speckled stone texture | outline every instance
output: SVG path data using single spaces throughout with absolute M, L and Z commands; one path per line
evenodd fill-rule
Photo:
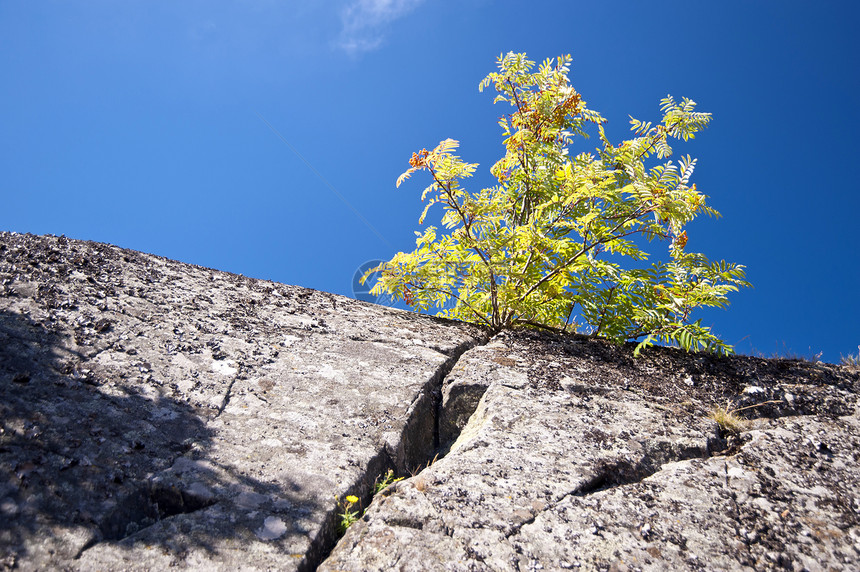
M 631 345 L 619 346 L 581 336 L 518 331 L 489 335 L 479 328 L 376 306 L 325 293 L 238 276 L 105 245 L 59 238 L 0 233 L 0 569 L 41 570 L 588 570 L 616 572 L 646 570 L 860 570 L 860 419 L 857 403 L 860 376 L 855 369 L 800 361 L 702 355 L 653 347 L 634 359 Z M 360 518 L 338 539 L 339 500 L 358 495 Z M 717 407 L 728 408 L 747 421 L 740 431 L 720 427 L 708 415 Z M 374 483 L 389 469 L 406 478 L 371 498 Z
M 362 521 L 352 526 L 321 570 L 631 570 L 860 570 L 860 457 L 860 421 L 856 410 L 858 375 L 843 368 L 797 361 L 707 357 L 659 347 L 634 360 L 631 347 L 614 347 L 599 341 L 523 333 L 505 334 L 465 353 L 444 382 L 443 396 L 479 403 L 446 456 L 416 476 L 391 487 L 375 499 Z M 715 406 L 728 404 L 749 420 L 746 430 L 734 435 L 720 429 L 707 413 Z M 454 427 L 463 416 L 456 412 L 447 417 Z
M 404 474 L 427 462 L 436 446 L 435 419 L 442 376 L 461 352 L 483 339 L 477 329 L 302 288 L 255 280 L 105 245 L 58 238 L 0 233 L 0 569 L 156 570 L 174 566 L 204 570 L 312 569 L 335 542 L 337 501 L 349 493 L 368 498 L 375 479 L 389 468 Z

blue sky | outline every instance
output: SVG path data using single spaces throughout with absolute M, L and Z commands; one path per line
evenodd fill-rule
M 700 159 L 694 180 L 723 218 L 697 220 L 689 229 L 689 249 L 745 265 L 754 287 L 733 296 L 731 308 L 700 315 L 742 353 L 817 355 L 830 362 L 857 350 L 860 343 L 857 142 L 860 125 L 860 41 L 855 29 L 860 10 L 856 2 L 744 1 L 581 1 L 281 0 L 0 0 L 0 229 L 100 241 L 250 276 L 351 295 L 353 274 L 362 263 L 413 248 L 423 179 L 396 189 L 393 184 L 413 152 L 449 137 L 460 140 L 463 159 L 482 164 L 475 186 L 490 185 L 489 167 L 503 152 L 496 119 L 504 110 L 476 88 L 502 51 L 527 52 L 532 60 L 572 53 L 572 82 L 590 105 L 610 120 L 606 131 L 616 142 L 629 136 L 628 116 L 657 121 L 661 96 L 690 97 L 715 116 L 710 128 L 683 150 Z

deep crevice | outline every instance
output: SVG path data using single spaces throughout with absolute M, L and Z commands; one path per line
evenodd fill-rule
M 432 383 L 434 387 L 435 408 L 434 415 L 434 427 L 433 442 L 434 456 L 425 460 L 428 461 L 433 461 L 438 453 L 438 459 L 443 457 L 448 453 L 440 448 L 451 444 L 446 442 L 440 442 L 440 420 L 442 416 L 443 402 L 443 384 L 445 379 L 454 368 L 464 353 L 476 347 L 487 345 L 493 337 L 488 335 L 482 338 L 459 345 L 452 355 L 437 371 L 433 378 Z M 458 434 L 453 436 L 452 443 L 459 435 L 459 431 Z M 474 407 L 477 408 L 477 400 Z M 446 441 L 450 440 L 446 437 Z
M 451 350 L 448 358 L 439 366 L 410 406 L 411 413 L 405 424 L 394 451 L 386 442 L 368 464 L 364 472 L 348 491 L 361 499 L 361 507 L 368 507 L 373 498 L 373 487 L 391 469 L 397 478 L 409 476 L 413 470 L 428 466 L 439 458 L 439 419 L 442 407 L 442 385 L 446 377 L 465 353 L 471 349 L 489 343 L 491 337 L 487 335 L 467 340 Z M 327 515 L 320 530 L 298 568 L 299 572 L 314 571 L 328 558 L 343 535 L 338 530 L 338 524 L 340 505 Z M 428 444 L 426 437 L 429 428 L 432 436 Z M 423 434 L 426 439 L 419 439 Z
M 316 570 L 322 562 L 326 560 L 344 534 L 339 528 L 340 512 L 343 508 L 339 505 L 326 515 L 316 536 L 311 539 L 310 545 L 303 559 L 297 566 L 298 572 L 308 572 Z M 357 496 L 360 500 L 359 507 L 364 508 L 368 507 L 373 497 L 373 487 L 380 475 L 384 475 L 389 469 L 394 470 L 394 463 L 386 447 L 383 447 L 368 463 L 365 471 L 348 489 L 349 494 Z

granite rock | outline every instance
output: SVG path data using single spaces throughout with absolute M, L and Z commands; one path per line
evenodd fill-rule
M 600 341 L 524 333 L 504 333 L 464 354 L 446 379 L 442 393 L 454 403 L 477 402 L 477 408 L 463 425 L 447 455 L 414 477 L 394 485 L 376 497 L 363 519 L 351 527 L 320 570 L 810 570 L 860 570 L 860 420 L 856 409 L 858 376 L 840 367 L 789 360 L 704 356 L 663 348 L 652 349 L 634 360 L 631 347 L 615 347 Z M 748 420 L 743 432 L 724 431 L 709 416 L 710 410 L 726 404 Z M 459 405 L 449 419 L 454 428 L 464 415 Z
M 581 336 L 517 331 L 491 335 L 477 327 L 394 310 L 304 288 L 251 279 L 102 244 L 0 232 L 0 569 L 43 570 L 274 570 L 860 570 L 860 426 L 857 369 L 803 361 L 704 355 L 653 347 L 634 359 L 632 349 Z M 341 538 L 338 523 L 346 495 L 358 495 L 358 519 Z M 731 411 L 745 423 L 734 428 L 713 421 L 716 408 Z M 374 485 L 388 471 L 405 478 L 371 497 Z
M 359 302 L 340 296 L 238 276 L 105 245 L 59 238 L 0 233 L 0 549 L 0 567 L 27 569 L 158 569 L 173 565 L 202 569 L 313 569 L 335 541 L 337 502 L 349 493 L 368 498 L 375 479 L 389 468 L 403 474 L 427 462 L 436 448 L 436 413 L 442 376 L 462 351 L 482 340 L 483 332 L 471 327 Z

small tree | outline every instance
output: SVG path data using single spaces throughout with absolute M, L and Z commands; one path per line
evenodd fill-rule
M 514 110 L 499 120 L 507 153 L 490 169 L 499 184 L 471 194 L 460 183 L 473 174 L 478 164 L 466 163 L 453 154 L 459 142 L 448 138 L 431 151 L 413 153 L 409 169 L 398 178 L 397 186 L 417 171 L 427 170 L 433 180 L 421 196 L 427 203 L 419 223 L 437 202 L 443 206 L 442 232 L 433 225 L 418 235 L 414 252 L 399 254 L 371 271 L 381 272 L 372 294 L 388 293 L 423 311 L 432 306 L 443 309 L 441 315 L 486 325 L 494 331 L 519 325 L 566 331 L 583 331 L 617 341 L 640 340 L 637 350 L 658 341 L 728 354 L 733 350 L 698 321 L 691 321 L 691 311 L 701 306 L 726 307 L 728 293 L 745 285 L 743 266 L 709 260 L 702 254 L 687 252 L 685 225 L 700 213 L 719 216 L 690 181 L 697 160 L 687 157 L 646 167 L 646 158 L 666 159 L 672 154 L 669 139 L 691 139 L 709 123 L 712 115 L 695 111 L 696 102 L 668 97 L 661 101 L 662 120 L 657 126 L 630 118 L 635 137 L 614 147 L 603 130 L 604 118 L 590 109 L 568 81 L 570 55 L 544 61 L 536 70 L 525 54 L 510 53 L 498 58 L 499 72 L 488 75 L 480 84 L 481 90 L 492 85 L 498 93 L 494 102 L 508 102 Z M 587 125 L 596 126 L 602 147 L 570 158 L 568 151 L 576 136 L 586 137 Z M 654 240 L 668 241 L 669 261 L 651 263 L 643 245 Z M 634 262 L 629 269 L 620 264 L 625 258 Z

